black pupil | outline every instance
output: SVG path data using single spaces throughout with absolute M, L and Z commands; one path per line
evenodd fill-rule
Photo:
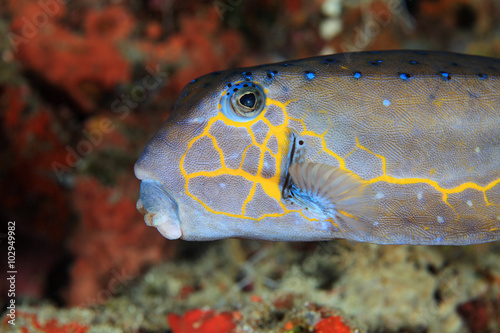
M 253 108 L 255 105 L 256 101 L 256 97 L 254 93 L 248 93 L 240 97 L 240 100 L 239 100 L 241 104 L 242 105 L 248 108 Z

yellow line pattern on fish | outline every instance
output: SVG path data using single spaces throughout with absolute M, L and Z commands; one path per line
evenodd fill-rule
M 267 105 L 274 105 L 282 109 L 285 116 L 285 121 L 280 126 L 273 126 L 264 118 L 265 110 L 254 122 L 248 123 L 239 123 L 226 118 L 222 113 L 211 119 L 202 133 L 191 140 L 188 145 L 186 152 L 182 157 L 180 161 L 180 169 L 186 180 L 185 186 L 185 190 L 187 194 L 200 203 L 209 211 L 215 214 L 219 214 L 246 219 L 260 220 L 266 217 L 272 217 L 283 216 L 291 212 L 296 212 L 301 213 L 300 210 L 293 210 L 287 209 L 281 201 L 281 191 L 278 186 L 280 175 L 277 171 L 272 178 L 263 180 L 260 175 L 264 158 L 264 152 L 270 149 L 266 148 L 268 141 L 273 133 L 277 138 L 279 146 L 283 147 L 287 145 L 287 135 L 288 117 L 286 111 L 286 107 L 287 103 L 283 103 L 267 98 Z M 221 211 L 217 211 L 213 209 L 200 199 L 191 193 L 188 188 L 189 180 L 199 176 L 211 177 L 226 174 L 237 176 L 241 176 L 253 183 L 251 190 L 241 209 L 241 214 L 232 214 Z M 232 169 L 227 167 L 224 162 L 224 153 L 217 147 L 216 140 L 209 134 L 212 124 L 221 119 L 226 125 L 246 128 L 252 139 L 254 145 L 261 147 L 261 155 L 257 175 L 252 175 L 242 170 L 241 167 L 244 161 L 247 147 L 243 153 L 242 160 L 239 169 Z M 215 148 L 219 151 L 221 158 L 221 168 L 215 171 L 201 171 L 188 174 L 183 167 L 185 156 L 195 141 L 205 136 L 211 138 L 214 142 Z M 285 213 L 266 214 L 257 219 L 246 216 L 245 211 L 246 204 L 252 199 L 255 192 L 256 183 L 260 183 L 267 194 L 278 201 L 283 209 Z M 270 128 L 262 144 L 257 143 L 250 126 L 259 120 L 263 120 Z M 277 154 L 276 163 L 277 161 L 276 170 L 280 170 L 282 167 L 284 150 L 281 148 Z M 309 220 L 317 220 L 307 217 L 302 214 L 303 217 Z

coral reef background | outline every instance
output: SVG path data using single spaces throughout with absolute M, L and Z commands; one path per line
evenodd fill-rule
M 0 7 L 0 124 L 1 162 L 0 213 L 3 236 L 7 233 L 7 221 L 16 221 L 16 260 L 18 267 L 16 285 L 17 327 L 20 331 L 67 332 L 105 331 L 113 328 L 129 332 L 227 332 L 231 331 L 308 332 L 500 332 L 500 245 L 495 243 L 461 248 L 441 247 L 380 246 L 339 241 L 315 244 L 292 244 L 229 240 L 207 243 L 191 243 L 165 240 L 155 229 L 146 227 L 135 207 L 140 183 L 133 177 L 133 165 L 150 136 L 168 116 L 179 92 L 188 81 L 212 71 L 338 52 L 390 49 L 418 49 L 441 50 L 500 57 L 500 2 L 492 0 L 299 0 L 281 1 L 259 0 L 119 0 L 115 1 L 51 0 L 5 0 Z M 0 297 L 6 309 L 9 284 L 5 278 L 0 279 Z M 7 264 L 7 244 L 1 239 L 0 268 Z M 12 330 L 4 315 L 0 328 Z

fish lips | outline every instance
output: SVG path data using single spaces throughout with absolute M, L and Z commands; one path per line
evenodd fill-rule
M 182 233 L 180 220 L 178 212 L 178 206 L 176 202 L 159 181 L 148 179 L 142 179 L 140 187 L 140 196 L 136 206 L 139 212 L 144 215 L 144 220 L 147 225 L 155 227 L 165 238 L 172 239 L 178 239 L 182 237 Z

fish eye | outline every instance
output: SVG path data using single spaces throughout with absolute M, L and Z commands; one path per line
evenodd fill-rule
M 245 108 L 248 108 L 252 110 L 254 109 L 256 102 L 256 98 L 255 93 L 251 92 L 248 92 L 241 96 L 238 101 L 239 105 L 240 105 Z
M 265 106 L 265 95 L 262 89 L 256 84 L 249 82 L 243 82 L 231 86 L 231 87 L 223 96 L 221 102 L 222 111 L 229 119 L 240 122 L 246 122 L 256 118 L 261 113 Z

